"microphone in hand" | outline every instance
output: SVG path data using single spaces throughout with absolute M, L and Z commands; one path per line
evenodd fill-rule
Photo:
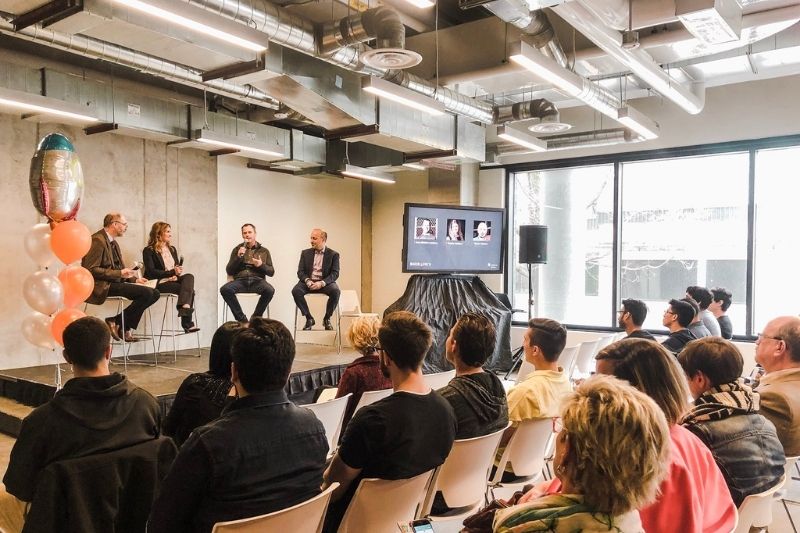
M 179 258 L 178 265 L 181 266 L 183 265 L 184 261 L 184 256 L 181 255 Z

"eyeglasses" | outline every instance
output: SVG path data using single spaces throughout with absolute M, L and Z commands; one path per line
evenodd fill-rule
M 552 431 L 555 435 L 559 433 L 564 429 L 563 422 L 561 418 L 562 417 L 552 417 Z
M 757 337 L 758 337 L 759 342 L 762 339 L 769 339 L 774 340 L 779 342 L 785 340 L 780 337 L 776 337 L 767 335 L 762 333 L 759 333 Z
M 665 316 L 667 314 L 675 315 L 677 314 L 673 311 L 669 309 L 668 309 L 664 311 Z
M 123 227 L 127 227 L 128 225 L 128 223 L 127 222 L 123 222 L 118 220 L 112 222 L 115 223 L 122 225 Z

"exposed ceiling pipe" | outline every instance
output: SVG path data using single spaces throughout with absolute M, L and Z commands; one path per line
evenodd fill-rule
M 368 41 L 375 38 L 377 48 L 405 48 L 405 28 L 397 11 L 385 6 L 381 6 L 343 18 L 338 21 L 325 23 L 322 28 L 321 36 L 319 40 L 319 54 L 327 56 L 344 47 Z
M 639 137 L 624 128 L 609 129 L 556 135 L 539 138 L 547 143 L 547 151 L 603 146 L 642 141 Z M 517 144 L 502 142 L 488 149 L 498 156 L 511 155 L 519 155 L 535 153 L 539 154 L 543 153 L 522 149 Z
M 0 32 L 94 59 L 108 61 L 131 68 L 143 73 L 153 75 L 185 85 L 213 92 L 259 106 L 274 109 L 278 108 L 279 102 L 264 92 L 249 85 L 241 85 L 223 80 L 202 81 L 201 71 L 146 54 L 124 47 L 80 35 L 69 35 L 35 26 L 30 26 L 15 32 L 12 23 L 4 15 L 0 15 Z
M 554 7 L 555 12 L 585 36 L 594 42 L 610 56 L 628 68 L 654 90 L 672 101 L 690 114 L 696 114 L 703 110 L 704 98 L 695 93 L 672 78 L 655 62 L 649 54 L 640 48 L 632 49 L 626 49 L 621 46 L 622 39 L 619 32 L 609 28 L 589 11 L 575 0 Z
M 534 100 L 507 105 L 494 106 L 494 111 L 493 123 L 499 124 L 536 118 L 542 119 L 549 118 L 555 119 L 556 123 L 559 119 L 559 112 L 555 105 L 545 99 L 536 99 Z

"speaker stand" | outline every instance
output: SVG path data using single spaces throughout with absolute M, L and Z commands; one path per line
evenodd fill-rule
M 530 321 L 532 317 L 532 308 L 534 304 L 532 277 L 532 264 L 527 262 L 528 270 L 528 320 Z M 508 380 L 509 376 L 520 363 L 524 355 L 524 339 L 523 341 L 523 345 L 516 349 L 512 355 L 512 365 L 506 373 L 503 379 Z

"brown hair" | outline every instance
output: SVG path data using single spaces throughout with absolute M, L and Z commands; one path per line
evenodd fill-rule
M 162 221 L 158 221 L 153 224 L 150 231 L 147 246 L 159 254 L 161 247 L 163 243 L 161 237 L 163 233 L 166 229 L 172 227 L 167 223 Z

